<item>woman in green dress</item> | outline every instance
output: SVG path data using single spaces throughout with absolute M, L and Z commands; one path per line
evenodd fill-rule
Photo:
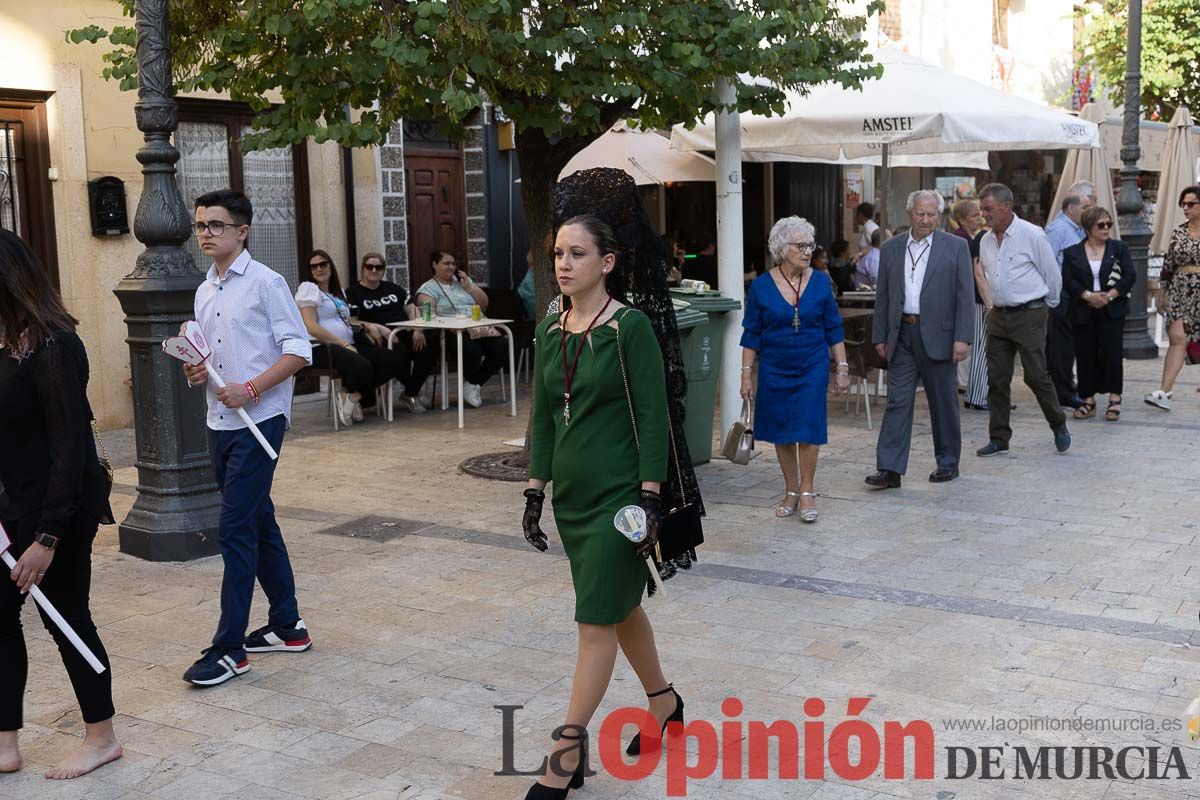
M 555 520 L 570 563 L 576 598 L 579 652 L 565 724 L 558 732 L 546 775 L 528 791 L 527 800 L 559 800 L 583 783 L 586 728 L 611 682 L 618 647 L 626 655 L 650 698 L 650 712 L 663 729 L 668 721 L 683 720 L 683 703 L 663 675 L 650 622 L 640 605 L 648 574 L 645 558 L 655 549 L 662 516 L 660 489 L 668 474 L 668 411 L 662 355 L 648 317 L 611 296 L 605 279 L 621 266 L 621 247 L 610 228 L 596 216 L 577 216 L 566 221 L 558 230 L 554 248 L 556 276 L 562 294 L 572 300 L 569 311 L 547 317 L 537 328 L 530 470 L 523 527 L 526 538 L 541 552 L 548 546 L 539 525 L 546 483 L 553 483 Z M 647 539 L 635 546 L 615 530 L 614 513 L 626 505 L 641 505 L 647 516 Z M 641 743 L 646 750 L 662 741 Z

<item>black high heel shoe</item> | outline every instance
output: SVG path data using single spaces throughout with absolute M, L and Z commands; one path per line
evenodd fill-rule
M 580 761 L 567 787 L 555 788 L 539 783 L 532 785 L 525 796 L 525 800 L 565 800 L 570 790 L 583 788 L 587 766 L 587 748 L 584 744 L 580 753 Z M 574 736 L 564 732 L 558 738 L 576 741 L 586 741 L 586 733 L 579 736 Z
M 647 740 L 646 744 L 647 752 L 652 752 L 662 746 L 662 740 L 668 724 L 672 722 L 684 723 L 684 702 L 682 698 L 673 688 L 673 684 L 669 684 L 666 689 L 653 693 L 647 694 L 648 699 L 664 695 L 669 692 L 675 695 L 676 701 L 676 708 L 667 719 L 663 722 L 660 737 L 656 740 Z M 633 737 L 625 752 L 629 755 L 639 755 L 642 751 L 640 732 Z

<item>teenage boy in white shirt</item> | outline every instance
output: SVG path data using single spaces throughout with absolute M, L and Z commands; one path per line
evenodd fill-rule
M 227 386 L 206 385 L 208 441 L 216 480 L 222 493 L 219 544 L 224 564 L 220 620 L 211 645 L 183 676 L 198 687 L 218 685 L 250 670 L 247 652 L 306 651 L 313 644 L 298 609 L 293 571 L 269 495 L 276 463 L 259 444 L 235 410 L 242 407 L 278 453 L 290 418 L 293 374 L 311 362 L 311 344 L 285 278 L 250 257 L 247 244 L 253 211 L 250 200 L 237 191 L 219 190 L 196 198 L 194 230 L 202 252 L 214 261 L 195 297 L 195 316 L 212 349 L 211 362 Z M 256 576 L 270 603 L 268 624 L 246 635 Z M 208 383 L 205 366 L 183 366 L 192 386 Z

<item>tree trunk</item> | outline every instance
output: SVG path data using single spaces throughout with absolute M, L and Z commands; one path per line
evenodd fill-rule
M 521 169 L 521 183 L 522 203 L 528 231 L 529 248 L 532 252 L 535 290 L 535 320 L 540 322 L 550 302 L 559 293 L 555 278 L 553 259 L 548 244 L 553 231 L 554 191 L 559 173 L 579 148 L 559 146 L 550 143 L 540 130 L 517 131 L 517 153 Z M 527 424 L 523 454 L 527 459 L 530 449 L 533 405 L 531 401 Z

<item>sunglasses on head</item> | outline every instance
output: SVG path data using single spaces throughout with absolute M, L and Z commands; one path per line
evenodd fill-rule
M 1097 222 L 1095 225 L 1096 228 L 1107 230 L 1113 227 L 1113 223 L 1110 219 L 1105 221 Z
M 363 270 L 371 270 L 373 271 L 382 270 L 386 267 L 383 264 L 375 262 L 367 262 L 363 264 Z
M 329 268 L 331 265 L 328 260 L 323 260 L 309 264 L 311 269 L 318 269 Z

